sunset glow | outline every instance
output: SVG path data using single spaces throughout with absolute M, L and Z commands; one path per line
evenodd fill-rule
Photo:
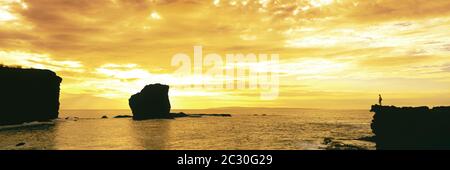
M 0 64 L 47 69 L 51 69 L 63 78 L 61 90 L 61 109 L 128 109 L 128 97 L 143 88 L 146 84 L 161 83 L 171 85 L 170 96 L 174 109 L 205 108 L 242 106 L 251 107 L 334 108 L 365 109 L 377 102 L 378 94 L 382 94 L 386 105 L 448 105 L 450 100 L 450 0 L 379 0 L 375 1 L 357 0 L 143 0 L 0 0 Z M 279 75 L 279 97 L 273 100 L 260 100 L 260 89 L 216 89 L 176 88 L 181 84 L 195 84 L 199 79 L 195 75 L 179 78 L 173 74 L 178 68 L 171 65 L 172 56 L 180 52 L 193 57 L 196 44 L 203 46 L 204 54 L 216 53 L 224 57 L 229 53 L 279 54 L 279 65 L 276 71 Z M 202 76 L 202 81 L 212 84 L 227 77 L 214 77 Z M 250 63 L 250 67 L 258 68 L 258 63 Z M 205 66 L 204 72 L 211 67 Z

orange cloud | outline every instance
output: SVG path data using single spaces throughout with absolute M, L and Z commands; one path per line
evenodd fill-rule
M 213 52 L 222 55 L 229 53 L 276 53 L 280 55 L 280 97 L 273 101 L 259 101 L 259 92 L 246 90 L 228 91 L 209 91 L 173 89 L 172 100 L 181 108 L 217 107 L 243 105 L 252 106 L 309 107 L 325 105 L 330 107 L 363 108 L 370 104 L 372 96 L 386 91 L 396 102 L 404 104 L 416 104 L 420 97 L 426 98 L 432 105 L 447 104 L 450 84 L 449 58 L 450 2 L 446 0 L 379 0 L 375 1 L 357 0 L 212 0 L 76 0 L 2 0 L 0 4 L 0 63 L 52 69 L 64 78 L 62 89 L 62 106 L 68 108 L 82 107 L 89 100 L 93 108 L 97 104 L 104 103 L 106 108 L 125 108 L 128 96 L 148 83 L 159 82 L 171 84 L 183 84 L 196 77 L 177 79 L 171 74 L 176 68 L 171 66 L 171 57 L 178 52 L 192 55 L 193 45 L 203 45 L 205 53 Z

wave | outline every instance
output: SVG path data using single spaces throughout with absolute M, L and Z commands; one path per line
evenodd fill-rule
M 54 125 L 55 123 L 55 121 L 40 122 L 36 121 L 37 122 L 29 122 L 20 124 L 10 125 L 2 125 L 0 126 L 0 130 L 11 129 L 27 127 L 41 126 L 44 125 Z

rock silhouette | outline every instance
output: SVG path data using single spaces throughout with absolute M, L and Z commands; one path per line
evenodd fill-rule
M 322 149 L 329 150 L 367 150 L 367 148 L 359 146 L 348 144 L 345 143 L 341 141 L 337 140 L 334 139 L 330 137 L 325 137 L 322 143 L 322 144 L 327 145 Z
M 161 84 L 152 84 L 144 87 L 139 93 L 132 95 L 129 101 L 129 105 L 132 111 L 134 120 L 155 119 L 168 119 L 173 117 L 169 114 L 171 107 L 168 94 L 169 90 L 169 86 Z
M 373 139 L 376 143 L 377 149 L 450 149 L 450 106 L 435 107 L 431 109 L 427 107 L 401 107 L 373 105 L 370 111 L 375 112 L 371 126 L 372 130 L 375 135 Z
M 116 115 L 118 116 L 114 116 L 114 118 L 131 118 L 134 116 L 126 115 Z
M 49 70 L 31 69 L 27 69 L 7 67 L 0 65 L 0 107 L 2 110 L 0 114 L 0 125 L 15 124 L 37 121 L 46 121 L 58 118 L 59 110 L 59 104 L 60 84 L 62 79 L 53 72 Z
M 230 114 L 187 114 L 183 112 L 178 112 L 180 113 L 169 113 L 170 118 L 177 118 L 194 117 L 196 118 L 201 117 L 208 117 L 206 116 L 215 117 L 232 117 L 232 115 Z M 113 118 L 133 118 L 133 116 L 127 115 L 118 115 Z
M 25 145 L 27 143 L 22 142 L 15 145 L 17 147 Z

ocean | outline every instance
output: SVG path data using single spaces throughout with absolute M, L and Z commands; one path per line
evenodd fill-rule
M 18 126 L 0 126 L 0 149 L 26 149 L 49 150 L 198 150 L 320 150 L 325 149 L 324 139 L 331 139 L 347 144 L 369 149 L 375 149 L 375 143 L 359 139 L 372 136 L 370 125 L 373 114 L 366 110 L 332 110 L 310 109 L 270 108 L 223 108 L 219 109 L 187 110 L 172 110 L 172 112 L 199 113 L 228 113 L 233 117 L 189 117 L 170 120 L 152 120 L 134 121 L 128 118 L 112 118 L 117 115 L 131 115 L 131 110 L 60 110 L 59 119 L 46 123 L 31 123 Z M 102 119 L 101 116 L 107 116 L 107 119 Z

